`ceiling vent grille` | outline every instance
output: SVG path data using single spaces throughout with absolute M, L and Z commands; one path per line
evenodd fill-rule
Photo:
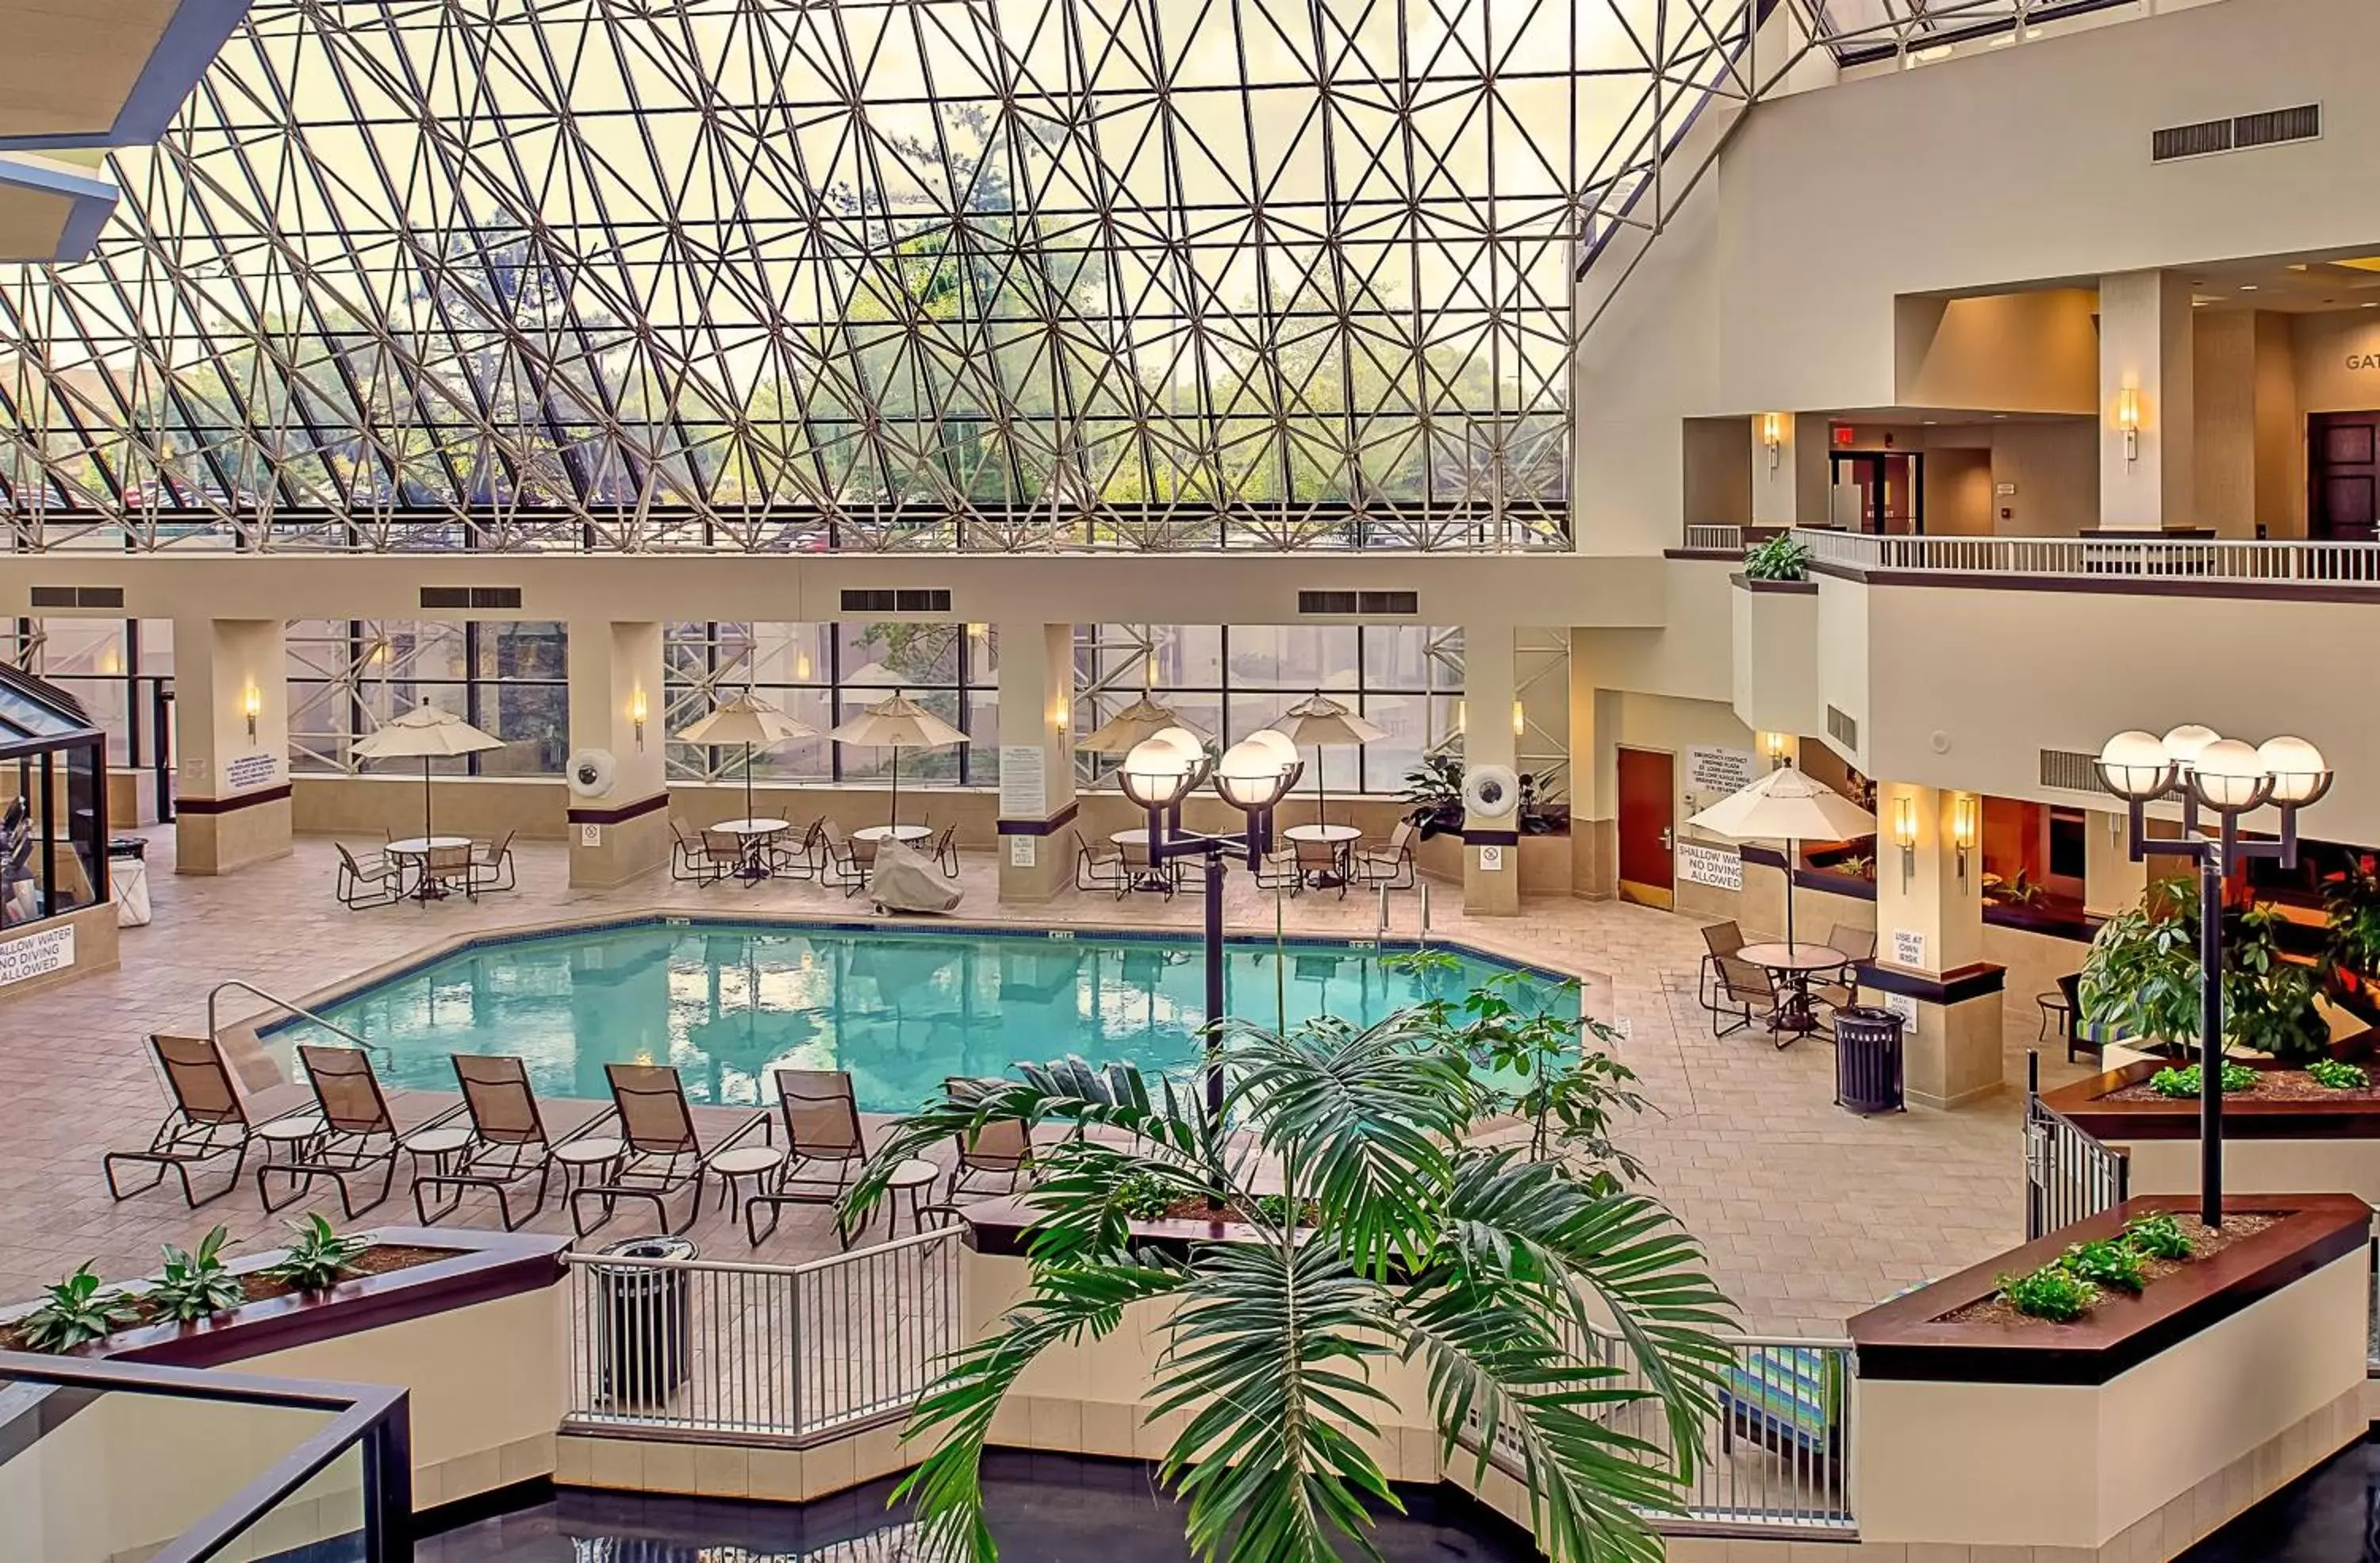
M 1825 710 L 1828 735 L 1845 747 L 1856 752 L 1859 746 L 1859 729 L 1857 720 L 1851 715 L 1829 704 Z
M 845 613 L 947 613 L 952 611 L 953 592 L 947 588 L 845 588 L 840 592 L 841 611 Z
M 517 587 L 424 587 L 419 589 L 420 606 L 425 610 L 520 610 L 523 606 L 523 589 Z
M 30 588 L 30 605 L 36 609 L 47 608 L 122 609 L 125 601 L 124 588 L 117 587 L 37 586 Z
M 2039 751 L 2039 781 L 2042 787 L 2069 791 L 2100 794 L 2107 792 L 2098 777 L 2095 755 L 2045 748 Z
M 1313 615 L 1332 615 L 1411 616 L 1419 612 L 1416 591 L 1380 590 L 1367 591 L 1325 590 L 1301 590 L 1298 595 L 1300 613 Z
M 2152 162 L 2160 163 L 2320 138 L 2321 132 L 2321 105 L 2308 104 L 2154 130 L 2152 134 Z

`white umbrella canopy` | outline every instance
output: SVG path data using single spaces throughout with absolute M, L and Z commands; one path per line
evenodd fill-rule
M 888 747 L 892 749 L 891 822 L 897 825 L 899 750 L 904 747 L 933 748 L 970 743 L 968 735 L 906 697 L 897 693 L 867 708 L 860 715 L 832 729 L 827 735 L 833 742 L 856 746 Z
M 1793 943 L 1793 864 L 1801 840 L 1844 841 L 1876 833 L 1877 823 L 1873 814 L 1797 769 L 1783 766 L 1689 818 L 1688 825 L 1734 838 L 1781 840 L 1787 842 L 1786 942 Z
M 755 749 L 763 749 L 786 741 L 818 735 L 818 730 L 771 705 L 745 690 L 720 701 L 712 710 L 674 735 L 678 741 L 707 745 L 743 745 L 745 751 L 746 818 L 753 816 L 751 757 Z
M 395 717 L 351 746 L 351 755 L 365 759 L 420 758 L 424 786 L 424 839 L 431 836 L 431 760 L 504 747 L 504 742 L 448 711 L 425 703 Z
M 1079 750 L 1092 753 L 1126 754 L 1141 742 L 1168 728 L 1189 728 L 1189 724 L 1171 709 L 1143 695 L 1128 707 L 1123 708 L 1075 746 Z
M 1318 787 L 1318 823 L 1326 823 L 1327 799 L 1319 748 L 1336 745 L 1362 745 L 1387 736 L 1386 730 L 1366 720 L 1344 705 L 1318 692 L 1289 708 L 1272 726 L 1297 745 L 1318 748 L 1315 769 Z

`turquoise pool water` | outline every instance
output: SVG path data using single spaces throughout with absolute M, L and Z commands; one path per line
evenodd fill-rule
M 692 1099 L 721 1103 L 767 1102 L 767 1072 L 776 1067 L 849 1070 L 863 1110 L 906 1111 L 937 1092 L 945 1075 L 1004 1073 L 1014 1062 L 1076 1057 L 1180 1072 L 1196 1065 L 1204 1011 L 1202 949 L 1196 939 L 894 931 L 874 927 L 650 923 L 521 939 L 464 950 L 339 1000 L 320 1012 L 371 1043 L 380 1075 L 389 1085 L 454 1090 L 450 1053 L 519 1054 L 541 1095 L 605 1099 L 604 1064 L 620 1060 L 675 1064 Z M 1292 1026 L 1322 1012 L 1366 1024 L 1434 992 L 1456 997 L 1512 967 L 1458 951 L 1454 972 L 1415 974 L 1389 970 L 1378 951 L 1291 942 L 1278 960 L 1270 941 L 1234 941 L 1228 951 L 1228 1012 L 1273 1025 L 1284 1005 Z M 343 1039 L 303 1022 L 272 1032 L 266 1042 L 285 1056 L 296 1041 Z

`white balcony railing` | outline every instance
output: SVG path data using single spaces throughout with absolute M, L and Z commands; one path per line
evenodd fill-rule
M 2180 580 L 2217 585 L 2380 587 L 2380 543 L 2322 541 L 2261 541 L 2170 539 L 2151 535 L 2135 539 L 2106 535 L 2077 538 L 1880 536 L 1802 527 L 1795 534 L 1810 546 L 1813 563 L 1864 573 L 1961 574 L 2069 577 L 2119 584 L 2126 578 Z

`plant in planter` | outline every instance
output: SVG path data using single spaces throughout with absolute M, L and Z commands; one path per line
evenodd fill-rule
M 220 1257 L 227 1238 L 227 1228 L 218 1225 L 204 1237 L 194 1253 L 170 1244 L 163 1247 L 164 1264 L 159 1278 L 146 1295 L 164 1318 L 179 1323 L 199 1322 L 237 1305 L 246 1299 L 243 1284 Z
M 1748 579 L 1769 581 L 1799 581 L 1805 578 L 1811 555 L 1809 545 L 1792 532 L 1782 532 L 1747 549 L 1743 558 L 1743 574 Z
M 2082 1021 L 2120 1026 L 2134 1035 L 2158 1042 L 2195 1048 L 2199 1039 L 2200 981 L 2197 889 L 2193 878 L 2180 878 L 2151 883 L 2139 903 L 2108 919 L 2095 934 L 2079 984 Z M 2280 915 L 2271 906 L 2220 910 L 2225 919 L 2224 1044 L 2257 1048 L 2287 1062 L 2325 1056 L 2329 1031 L 2317 1008 L 2313 973 L 2282 958 L 2276 936 Z
M 368 1235 L 337 1233 L 326 1218 L 315 1213 L 286 1223 L 293 1235 L 281 1259 L 262 1272 L 269 1277 L 285 1282 L 301 1292 L 326 1290 L 349 1274 L 354 1260 L 374 1243 Z
M 2032 904 L 2040 901 L 2044 894 L 2043 887 L 2030 878 L 2026 870 L 2021 866 L 2008 878 L 1985 891 L 1987 897 L 2006 904 L 2021 906 Z
M 2336 988 L 2352 991 L 2366 987 L 2380 980 L 2380 872 L 2375 872 L 2374 857 L 2359 856 L 2325 888 L 2326 919 L 2321 967 L 2325 982 Z
M 2193 1242 L 2171 1213 L 2158 1212 L 2136 1217 L 2128 1221 L 2124 1230 L 2124 1242 L 2143 1257 L 2179 1262 L 2190 1259 L 2194 1250 Z
M 26 1347 L 36 1351 L 65 1352 L 110 1334 L 139 1317 L 136 1303 L 121 1290 L 106 1287 L 89 1262 L 65 1279 L 45 1289 L 42 1304 L 17 1322 L 18 1336 Z
M 2137 1293 L 2144 1288 L 2147 1278 L 2142 1255 L 2120 1239 L 2102 1239 L 2073 1244 L 2059 1261 L 2070 1274 L 2097 1288 Z
M 1399 800 L 1408 806 L 1403 818 L 1417 828 L 1424 840 L 1461 830 L 1464 818 L 1463 786 L 1465 775 L 1464 761 L 1454 754 L 1441 752 L 1428 756 L 1405 774 Z M 1528 835 L 1556 834 L 1567 828 L 1569 806 L 1541 803 L 1536 775 L 1524 772 L 1518 778 L 1520 794 L 1515 829 Z
M 1018 1066 L 1021 1080 L 961 1087 L 893 1126 L 849 1196 L 856 1209 L 875 1203 L 898 1160 L 1001 1119 L 1044 1126 L 1025 1294 L 983 1338 L 947 1358 L 907 1429 L 931 1449 L 899 1491 L 915 1501 L 929 1552 L 993 1558 L 979 1480 L 980 1455 L 1001 1401 L 1044 1351 L 1111 1334 L 1138 1303 L 1166 1343 L 1152 1365 L 1149 1414 L 1190 1412 L 1160 1463 L 1160 1478 L 1185 1499 L 1187 1540 L 1200 1558 L 1309 1560 L 1366 1551 L 1366 1502 L 1396 1508 L 1396 1494 L 1359 1438 L 1392 1404 L 1375 1375 L 1406 1360 L 1427 1368 L 1428 1415 L 1448 1448 L 1473 1415 L 1500 1433 L 1517 1462 L 1537 1544 L 1557 1563 L 1659 1558 L 1639 1509 L 1672 1507 L 1701 1457 L 1696 1434 L 1730 1354 L 1710 1332 L 1730 1317 L 1693 1240 L 1649 1197 L 1607 1189 L 1561 1163 L 1466 1143 L 1483 1103 L 1472 1064 L 1425 1015 L 1409 1011 L 1365 1029 L 1325 1018 L 1288 1036 L 1226 1022 L 1231 1067 L 1222 1114 L 1210 1117 L 1200 1088 L 1111 1064 L 1090 1095 L 1070 1088 L 1091 1072 L 1077 1064 Z M 1245 1236 L 1136 1252 L 1110 1191 L 1140 1171 L 1226 1207 Z M 1633 1405 L 1669 1421 L 1675 1458 L 1612 1424 Z M 1619 1327 L 1612 1363 L 1584 1359 L 1590 1300 Z M 1250 1186 L 1257 1163 L 1277 1169 L 1292 1203 L 1269 1203 Z M 1293 1230 L 1282 1218 L 1293 1208 L 1314 1213 L 1314 1227 Z
M 2061 1264 L 2054 1263 L 2023 1277 L 1998 1277 L 2001 1297 L 2018 1313 L 2056 1322 L 2071 1322 L 2085 1314 L 2098 1300 L 2098 1288 L 2073 1274 Z
M 2192 1064 L 2185 1067 L 2159 1069 L 2149 1080 L 2150 1089 L 2159 1096 L 2180 1099 L 2196 1098 L 2203 1089 L 2203 1077 L 2200 1065 Z M 2220 1089 L 2228 1095 L 2252 1089 L 2258 1082 L 2255 1070 L 2227 1060 L 2221 1064 Z
M 1135 1220 L 1153 1220 L 1164 1216 L 1179 1197 L 1175 1187 L 1161 1177 L 1144 1171 L 1135 1171 L 1128 1174 L 1118 1182 L 1111 1197 L 1125 1216 Z
M 2313 1060 L 2306 1065 L 2306 1073 L 2315 1084 L 2327 1089 L 2344 1090 L 2363 1088 L 2369 1084 L 2369 1075 L 2363 1068 L 2341 1060 L 2323 1059 Z

